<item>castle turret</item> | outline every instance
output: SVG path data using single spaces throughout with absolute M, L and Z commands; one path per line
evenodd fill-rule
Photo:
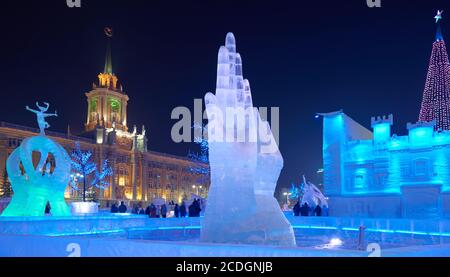
M 417 147 L 431 147 L 434 135 L 434 130 L 436 125 L 436 121 L 433 121 L 429 122 L 421 122 L 414 124 L 409 123 L 407 124 L 407 128 L 409 132 L 409 141 L 410 147 L 414 148 Z
M 346 144 L 352 140 L 369 140 L 373 138 L 372 133 L 367 129 L 358 123 L 341 111 L 329 113 L 320 114 L 323 118 L 323 156 L 324 182 L 325 194 L 330 196 L 339 195 L 344 191 L 345 176 L 344 163 L 346 152 Z
M 374 145 L 375 145 L 379 148 L 387 148 L 387 144 L 390 140 L 391 136 L 391 127 L 393 124 L 393 116 L 391 113 L 388 117 L 384 116 L 380 117 L 380 116 L 371 118 L 371 125 L 373 129 L 374 141 Z

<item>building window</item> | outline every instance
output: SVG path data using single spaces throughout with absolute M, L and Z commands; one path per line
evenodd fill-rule
M 429 163 L 428 159 L 422 158 L 414 161 L 414 172 L 415 176 L 420 177 L 424 177 L 429 175 Z
M 119 167 L 119 168 L 117 171 L 118 175 L 117 173 L 118 180 L 116 180 L 119 186 L 124 187 L 129 186 L 129 173 L 128 169 L 123 167 Z
M 355 188 L 360 189 L 364 187 L 364 176 L 359 174 L 355 176 Z
M 354 175 L 354 189 L 356 190 L 360 190 L 367 189 L 368 185 L 367 173 L 366 169 L 360 169 L 356 171 Z

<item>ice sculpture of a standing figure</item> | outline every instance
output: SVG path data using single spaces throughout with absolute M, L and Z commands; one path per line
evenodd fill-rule
M 243 78 L 241 56 L 236 51 L 235 39 L 233 33 L 227 33 L 226 44 L 220 48 L 218 56 L 218 65 L 216 94 L 207 93 L 205 99 L 208 122 L 207 128 L 208 132 L 209 154 L 211 173 L 211 185 L 208 197 L 208 205 L 202 225 L 201 234 L 201 241 L 217 243 L 238 243 L 295 246 L 295 238 L 292 227 L 282 212 L 274 196 L 274 192 L 279 175 L 283 165 L 283 159 L 271 131 L 269 124 L 262 120 L 257 110 L 253 108 L 252 97 L 249 82 Z
M 14 194 L 7 208 L 3 211 L 2 216 L 43 216 L 47 202 L 50 202 L 52 215 L 57 216 L 70 216 L 70 210 L 65 202 L 64 195 L 65 190 L 70 180 L 71 160 L 65 149 L 55 141 L 45 136 L 45 129 L 50 126 L 44 119 L 49 116 L 57 116 L 57 113 L 51 114 L 45 114 L 49 107 L 47 102 L 45 108 L 36 103 L 40 111 L 32 110 L 27 105 L 26 109 L 36 113 L 40 132 L 38 136 L 29 137 L 23 140 L 20 146 L 14 150 L 7 160 L 6 167 Z M 40 157 L 39 163 L 35 163 L 33 159 L 33 152 L 38 152 Z
M 49 103 L 45 102 L 43 103 L 47 106 L 45 107 L 40 106 L 38 102 L 36 102 L 36 106 L 40 109 L 38 110 L 40 111 L 32 109 L 27 106 L 26 107 L 27 110 L 32 112 L 36 114 L 39 128 L 40 130 L 40 135 L 45 135 L 45 129 L 49 128 L 50 126 L 50 124 L 44 119 L 47 117 L 53 116 L 57 117 L 58 116 L 56 111 L 52 114 L 48 114 L 44 113 L 49 109 Z

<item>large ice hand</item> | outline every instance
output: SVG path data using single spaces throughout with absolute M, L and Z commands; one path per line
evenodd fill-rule
M 279 176 L 283 167 L 284 161 L 272 132 L 271 128 L 268 122 L 261 119 L 261 117 L 258 113 L 258 145 L 257 172 L 255 186 L 255 192 L 267 194 L 273 196 Z
M 251 95 L 248 81 L 243 79 L 242 70 L 242 61 L 240 55 L 236 51 L 235 40 L 233 34 L 229 33 L 226 39 L 226 45 L 220 48 L 218 56 L 218 61 L 216 94 L 207 93 L 205 97 L 205 101 L 208 120 L 208 136 L 210 160 L 211 163 L 228 169 L 233 168 L 237 170 L 245 169 L 252 170 L 256 169 L 257 140 L 257 127 L 256 114 L 253 108 Z
M 235 40 L 233 34 L 229 33 L 226 39 L 226 44 L 219 49 L 218 62 L 216 94 L 208 93 L 205 97 L 206 110 L 208 119 L 207 129 L 208 133 L 209 155 L 211 178 L 211 185 L 208 196 L 208 204 L 202 225 L 201 240 L 205 242 L 270 244 L 292 246 L 296 243 L 291 226 L 282 213 L 277 202 L 273 196 L 277 180 L 283 165 L 283 160 L 267 123 L 261 120 L 259 114 L 253 106 L 251 90 L 249 82 L 243 78 L 241 57 L 236 51 Z M 262 131 L 258 133 L 258 121 Z

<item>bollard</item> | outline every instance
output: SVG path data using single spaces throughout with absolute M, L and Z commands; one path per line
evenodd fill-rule
M 363 225 L 362 224 L 359 228 L 359 232 L 358 245 L 357 249 L 360 250 L 364 250 L 366 249 L 365 244 L 365 231 L 366 227 Z

